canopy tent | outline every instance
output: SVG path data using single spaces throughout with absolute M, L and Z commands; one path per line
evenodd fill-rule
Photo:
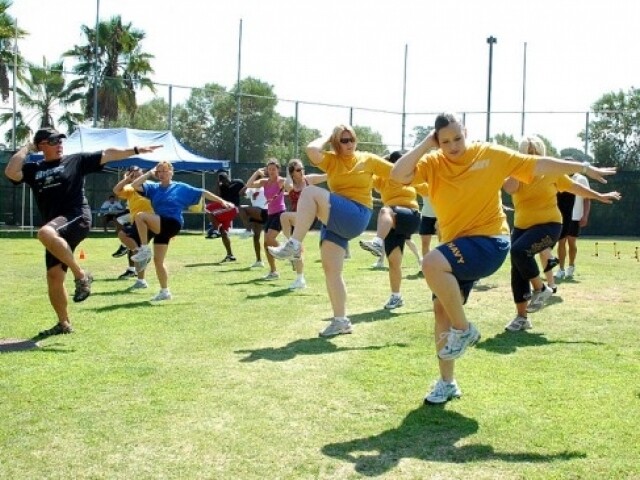
M 216 171 L 229 168 L 229 161 L 204 158 L 190 152 L 179 143 L 170 131 L 153 131 L 123 128 L 105 129 L 85 127 L 80 127 L 64 141 L 64 154 L 83 152 L 89 152 L 114 147 L 129 148 L 135 146 L 162 145 L 162 147 L 152 153 L 136 155 L 127 159 L 110 163 L 108 167 L 119 168 L 125 168 L 132 165 L 137 165 L 143 168 L 153 168 L 159 161 L 169 161 L 174 165 L 174 170 L 191 171 Z

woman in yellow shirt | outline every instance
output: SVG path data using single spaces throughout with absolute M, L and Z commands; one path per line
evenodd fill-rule
M 455 360 L 480 339 L 480 332 L 467 320 L 463 306 L 475 281 L 492 274 L 501 266 L 509 251 L 509 228 L 502 207 L 500 191 L 505 178 L 511 176 L 525 183 L 531 182 L 535 176 L 571 174 L 581 172 L 599 181 L 604 181 L 604 176 L 614 174 L 615 168 L 599 168 L 551 158 L 527 155 L 490 143 L 467 144 L 466 130 L 453 114 L 441 114 L 436 117 L 434 130 L 419 144 L 399 160 L 392 169 L 391 178 L 404 184 L 428 182 L 429 197 L 438 220 L 442 243 L 426 255 L 423 261 L 423 272 L 429 287 L 434 294 L 435 342 L 439 360 L 440 378 L 425 398 L 426 403 L 443 403 L 462 394 L 454 378 Z
M 298 204 L 296 218 L 296 227 L 288 241 L 279 247 L 269 247 L 270 254 L 279 259 L 292 259 L 300 256 L 303 239 L 317 217 L 322 224 L 320 235 L 322 264 L 325 275 L 327 289 L 332 307 L 334 318 L 327 328 L 320 332 L 321 337 L 329 337 L 352 332 L 352 326 L 346 314 L 346 287 L 342 275 L 344 260 L 348 245 L 348 241 L 360 235 L 367 227 L 371 216 L 373 201 L 371 193 L 373 174 L 388 177 L 392 164 L 372 153 L 356 151 L 357 137 L 353 127 L 346 125 L 337 125 L 329 137 L 321 137 L 311 142 L 307 147 L 306 151 L 311 163 L 327 174 L 327 183 L 329 191 L 314 185 L 310 185 L 303 189 Z M 324 150 L 327 144 L 331 144 L 332 150 Z
M 514 226 L 511 236 L 511 288 L 517 312 L 516 317 L 507 324 L 505 329 L 509 331 L 529 330 L 533 326 L 526 315 L 542 308 L 547 299 L 554 293 L 551 287 L 545 286 L 541 278 L 535 255 L 548 248 L 552 248 L 558 240 L 562 229 L 562 216 L 557 204 L 556 196 L 557 192 L 569 192 L 586 198 L 593 199 L 609 204 L 621 198 L 619 192 L 611 192 L 602 194 L 581 185 L 567 176 L 542 175 L 535 177 L 531 183 L 524 184 L 511 177 L 504 181 L 503 189 L 512 196 L 514 207 Z M 547 154 L 543 141 L 535 135 L 521 139 L 519 152 L 543 156 Z M 532 295 L 530 285 L 535 289 Z

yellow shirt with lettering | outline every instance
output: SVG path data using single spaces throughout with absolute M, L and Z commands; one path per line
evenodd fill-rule
M 356 151 L 353 156 L 341 156 L 332 151 L 324 151 L 321 161 L 316 166 L 327 174 L 327 184 L 330 191 L 371 208 L 373 207 L 373 201 L 371 193 L 372 188 L 373 174 L 388 177 L 393 165 L 377 155 L 367 152 Z
M 526 229 L 536 225 L 548 223 L 562 223 L 562 216 L 557 204 L 557 199 L 556 195 L 558 191 L 562 192 L 570 189 L 573 184 L 572 180 L 566 175 L 556 176 L 550 176 L 546 175 L 537 177 L 529 184 L 520 184 L 517 189 L 512 195 L 514 206 L 514 227 L 521 229 Z
M 428 185 L 425 183 L 418 185 L 405 185 L 390 179 L 374 175 L 373 180 L 373 188 L 380 193 L 382 203 L 386 206 L 398 206 L 405 207 L 417 210 L 419 206 L 417 199 L 417 194 L 424 195 L 428 195 Z
M 525 183 L 532 182 L 537 156 L 523 154 L 501 146 L 488 143 L 476 143 L 469 145 L 463 156 L 455 161 L 448 160 L 441 150 L 429 152 L 417 162 L 413 185 L 426 182 L 429 186 L 429 198 L 436 214 L 443 243 L 462 237 L 508 235 L 510 231 L 503 211 L 500 192 L 504 181 L 509 175 Z
M 136 214 L 141 212 L 154 213 L 150 200 L 134 190 L 131 185 L 125 185 L 118 195 L 119 198 L 126 199 L 132 220 Z

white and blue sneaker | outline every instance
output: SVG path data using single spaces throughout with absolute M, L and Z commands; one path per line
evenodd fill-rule
M 442 404 L 452 399 L 461 397 L 462 393 L 455 380 L 450 383 L 445 382 L 440 378 L 434 385 L 429 393 L 425 396 L 424 401 L 425 404 Z
M 467 330 L 458 330 L 453 328 L 450 328 L 449 332 L 444 332 L 441 334 L 441 338 L 447 338 L 447 341 L 445 345 L 438 353 L 438 357 L 443 360 L 453 360 L 462 356 L 468 347 L 475 345 L 479 341 L 481 337 L 480 333 L 472 323 L 469 323 L 469 326 Z

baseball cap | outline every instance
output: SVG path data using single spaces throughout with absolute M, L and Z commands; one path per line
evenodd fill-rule
M 37 145 L 42 142 L 50 139 L 63 138 L 67 138 L 67 136 L 61 133 L 54 129 L 49 127 L 50 128 L 43 128 L 38 130 L 34 136 L 33 143 Z

